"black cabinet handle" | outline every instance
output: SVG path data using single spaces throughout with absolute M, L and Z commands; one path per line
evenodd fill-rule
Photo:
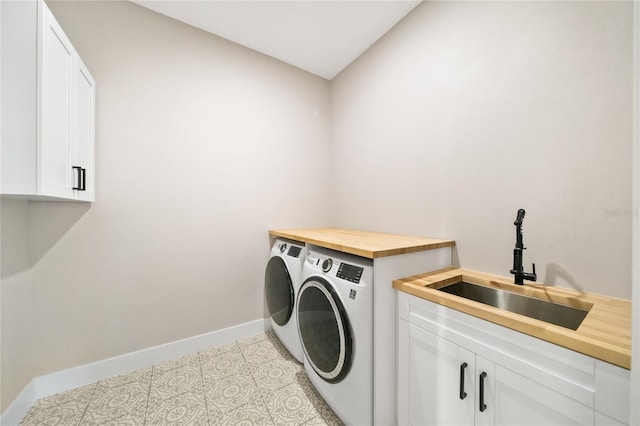
M 464 375 L 465 369 L 469 365 L 465 362 L 460 365 L 460 382 L 459 397 L 462 401 L 463 400 L 467 397 L 467 393 L 464 390 Z
M 74 190 L 82 190 L 82 175 L 81 177 L 82 172 L 82 168 L 78 166 L 73 166 L 72 169 L 75 170 L 77 169 L 78 173 L 77 172 L 78 181 L 78 185 L 71 188 Z
M 479 388 L 480 393 L 479 400 L 479 408 L 480 412 L 484 412 L 486 410 L 487 406 L 484 402 L 484 379 L 486 378 L 487 374 L 486 372 L 482 372 L 480 375 L 480 384 Z
M 82 178 L 82 182 L 81 189 L 82 191 L 86 191 L 86 168 L 82 168 L 81 170 Z

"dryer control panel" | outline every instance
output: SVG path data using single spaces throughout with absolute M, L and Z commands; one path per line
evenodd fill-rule
M 338 271 L 336 275 L 339 278 L 355 283 L 359 283 L 360 279 L 361 279 L 364 268 L 352 265 L 342 262 L 339 267 Z

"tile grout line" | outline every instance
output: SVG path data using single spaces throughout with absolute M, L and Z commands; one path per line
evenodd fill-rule
M 96 382 L 92 392 L 91 395 L 91 396 L 87 404 L 79 421 L 78 420 L 78 425 L 81 425 L 83 420 L 94 397 L 98 387 L 99 382 L 100 381 Z
M 198 363 L 200 371 L 201 377 L 201 382 L 203 397 L 205 405 L 205 410 L 207 417 L 207 422 L 210 426 L 212 423 L 212 421 L 210 416 L 209 411 L 206 392 L 204 386 L 205 381 L 204 380 L 204 376 L 202 366 L 201 352 L 200 351 L 197 353 L 198 359 Z
M 256 388 L 266 410 L 273 425 L 277 424 L 276 423 L 270 409 L 266 403 L 265 398 L 262 391 L 258 385 L 253 373 L 252 372 L 250 367 L 246 360 L 244 353 L 240 347 L 240 353 L 246 366 L 250 376 Z M 264 341 L 262 340 L 259 341 L 252 344 L 258 343 Z
M 147 397 L 147 401 L 145 409 L 145 415 L 143 421 L 143 425 L 147 425 L 146 424 L 147 413 L 149 409 L 150 393 L 151 388 L 153 380 L 155 365 L 151 365 L 151 372 L 150 376 L 149 387 Z

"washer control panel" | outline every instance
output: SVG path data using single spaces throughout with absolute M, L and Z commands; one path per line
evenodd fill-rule
M 364 271 L 364 267 L 357 266 L 344 262 L 337 262 L 330 257 L 314 257 L 310 251 L 307 255 L 306 260 L 309 264 L 320 269 L 325 273 L 330 275 L 334 275 L 338 278 L 354 283 L 359 283 L 362 277 Z
M 361 279 L 364 268 L 352 265 L 342 262 L 339 267 L 338 271 L 336 275 L 339 278 L 355 283 L 359 283 L 360 279 Z

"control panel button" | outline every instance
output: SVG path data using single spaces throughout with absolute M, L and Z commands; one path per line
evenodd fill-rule
M 330 271 L 332 267 L 333 263 L 333 262 L 331 258 L 327 258 L 323 261 L 322 266 L 322 268 L 325 273 Z

